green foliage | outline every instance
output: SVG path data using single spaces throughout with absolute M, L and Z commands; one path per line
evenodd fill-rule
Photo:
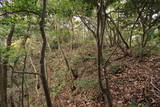
M 87 55 L 83 57 L 83 62 L 90 60 L 96 59 L 95 56 L 93 56 L 90 54 Z
M 141 57 L 145 55 L 146 54 L 147 54 L 146 50 L 144 50 L 146 49 L 139 46 L 135 46 L 133 50 L 132 48 L 132 56 L 137 57 Z
M 0 28 L 0 43 L 3 44 L 4 44 L 4 41 L 6 37 L 8 34 L 10 27 L 10 25 L 3 24 L 5 25 L 1 24 L 0 25 L 1 25 Z
M 25 23 L 19 23 L 18 25 L 17 23 L 15 30 L 13 38 L 13 40 L 17 40 L 23 38 L 25 37 L 23 36 L 29 35 L 27 33 L 28 25 Z
M 116 9 L 124 6 L 124 3 L 119 1 L 114 0 L 110 0 L 108 4 L 107 2 L 109 8 L 111 9 L 112 8 Z
M 160 45 L 155 47 L 153 47 L 155 48 L 151 50 L 150 53 L 152 55 L 158 55 L 156 56 L 160 55 Z
M 50 44 L 52 49 L 58 49 L 58 44 L 59 46 L 58 42 L 62 43 L 69 42 L 69 41 L 71 38 L 71 37 L 70 33 L 68 29 L 62 28 L 64 29 L 53 30 L 55 31 L 51 30 L 53 31 L 48 31 L 48 34 L 53 36 L 48 37 L 48 40 Z
M 97 88 L 98 84 L 98 79 L 96 78 L 82 78 L 78 80 L 75 82 L 76 87 L 80 89 L 80 90 L 91 89 Z
M 82 14 L 86 16 L 90 16 L 92 12 L 92 8 L 91 4 L 80 0 L 60 0 L 62 1 L 56 0 L 52 0 L 49 2 L 54 1 L 55 1 L 53 5 L 51 2 L 52 6 L 52 8 L 54 4 L 54 9 L 53 9 L 55 14 L 61 17 L 71 17 L 79 15 L 83 15 Z
M 73 59 L 72 57 L 71 63 L 74 65 L 78 65 L 86 61 L 91 60 L 95 60 L 96 58 L 94 54 L 94 50 L 88 49 L 83 49 L 79 51 L 78 55 L 75 55 Z
M 35 0 L 14 0 L 13 2 L 15 7 L 23 9 L 25 8 L 26 9 L 33 9 L 35 6 L 37 1 Z
M 73 65 L 77 65 L 82 63 L 82 59 L 79 55 L 75 55 L 73 59 L 72 58 L 71 62 Z
M 98 81 L 98 78 L 94 76 L 94 77 L 81 78 L 75 81 L 75 85 L 77 89 L 79 89 L 82 93 L 86 91 L 87 93 L 87 95 L 86 95 L 89 100 L 96 100 L 98 96 L 99 97 L 101 94 L 101 92 Z
M 87 16 L 90 16 L 93 10 L 97 5 L 97 0 L 69 0 L 72 1 L 76 1 L 78 4 L 78 2 L 82 2 L 82 5 L 86 6 L 85 7 L 85 9 L 83 6 L 83 8 L 85 12 L 86 17 Z
M 74 57 L 72 57 L 71 61 L 70 61 L 72 65 L 73 69 L 77 69 L 79 66 L 85 62 L 90 61 L 94 61 L 96 58 L 94 54 L 94 51 L 90 49 L 91 50 L 87 49 L 83 49 L 81 50 L 80 50 L 78 54 L 74 55 Z M 88 68 L 88 74 L 89 72 L 91 73 L 92 71 L 91 72 L 89 71 L 92 69 L 89 70 Z
M 21 46 L 21 40 L 18 41 L 16 45 L 16 43 L 12 43 L 12 46 L 10 47 L 10 51 L 9 51 L 6 49 L 5 40 L 7 37 L 10 30 L 10 26 L 12 25 L 9 24 L 4 24 L 4 25 L 0 27 L 1 31 L 0 33 L 1 35 L 0 37 L 2 41 L 0 41 L 0 48 L 2 49 L 0 49 L 2 52 L 1 51 L 2 55 L 2 59 L 3 58 L 6 56 L 8 56 L 9 60 L 9 61 L 13 62 L 16 57 L 21 55 L 25 52 L 24 51 Z M 25 34 L 25 30 L 26 28 L 24 23 L 24 25 L 20 24 L 16 26 L 16 31 L 15 31 L 13 36 L 12 41 L 15 40 L 16 40 L 22 36 L 26 35 Z
M 159 35 L 160 33 L 158 29 L 159 26 L 153 26 L 153 27 L 148 30 L 147 29 L 146 36 L 147 40 L 145 41 L 147 41 L 147 45 L 145 47 L 141 47 L 139 43 L 138 47 L 136 44 L 133 48 L 132 51 L 132 56 L 137 57 L 143 57 L 145 55 L 155 54 L 153 53 L 158 54 L 159 53 L 158 49 L 159 51 L 159 44 L 160 46 L 159 41 Z
M 1 58 L 5 50 L 4 46 L 0 41 L 0 56 Z
M 136 11 L 134 10 L 135 7 L 139 8 L 142 8 L 142 4 L 143 6 L 146 2 L 147 5 L 146 6 L 153 6 L 151 7 L 155 9 L 159 8 L 158 5 L 160 2 L 159 0 L 154 0 L 156 1 L 150 0 L 127 0 L 127 2 L 125 4 L 126 7 L 124 8 L 131 10 L 129 9 L 134 9 L 132 11 Z M 151 5 L 149 5 L 149 4 L 150 4 Z
M 96 58 L 95 44 L 95 37 L 87 37 L 91 35 L 81 22 L 77 21 L 77 23 L 74 19 L 79 16 L 83 16 L 90 21 L 93 26 L 97 26 L 96 13 L 92 10 L 96 9 L 97 4 L 98 0 L 48 0 L 47 7 L 47 15 L 45 27 L 46 35 L 51 48 L 58 49 L 59 43 L 63 46 L 67 44 L 64 49 L 65 54 L 68 54 L 65 48 L 69 50 L 67 46 L 71 44 L 73 45 L 79 42 L 81 47 L 77 47 L 72 50 L 74 53 L 68 55 L 72 61 L 69 61 L 73 70 L 78 69 L 79 65 L 85 66 L 84 64 L 89 63 L 89 67 L 84 69 L 84 71 L 87 75 L 83 75 L 84 77 L 75 80 L 75 86 L 83 92 L 85 90 L 94 90 L 91 96 L 93 98 L 98 93 L 99 95 L 100 91 L 98 82 L 98 78 L 93 76 L 93 65 L 90 66 L 91 62 L 95 62 Z M 39 15 L 42 10 L 41 1 L 35 0 L 11 0 L 11 3 L 6 1 L 4 6 L 0 7 L 1 14 L 7 12 L 10 14 L 6 14 L 0 18 L 0 56 L 3 60 L 4 56 L 8 56 L 9 60 L 9 63 L 12 63 L 18 56 L 19 58 L 18 64 L 23 61 L 23 55 L 25 51 L 22 47 L 21 41 L 18 45 L 17 40 L 21 39 L 25 36 L 29 34 L 33 35 L 37 38 L 36 42 L 41 42 L 39 30 L 39 16 L 33 14 L 35 13 Z M 133 36 L 138 34 L 138 40 L 141 41 L 141 36 L 144 32 L 146 38 L 148 39 L 147 45 L 145 48 L 141 48 L 139 44 L 132 45 L 133 49 L 133 56 L 141 56 L 145 54 L 149 54 L 148 49 L 156 44 L 156 48 L 151 51 L 151 55 L 155 53 L 158 55 L 160 54 L 159 27 L 159 19 L 152 21 L 152 14 L 159 12 L 160 0 L 124 0 L 120 1 L 114 0 L 108 0 L 107 3 L 107 7 L 110 12 L 108 15 L 112 17 L 122 34 L 122 35 L 126 41 L 128 40 L 130 35 L 130 31 L 138 15 L 138 13 L 142 8 L 145 3 L 146 3 L 144 10 L 133 31 Z M 49 63 L 48 58 L 52 57 L 50 53 L 46 53 L 46 65 L 55 70 L 51 78 L 49 75 L 49 79 L 54 84 L 50 83 L 51 91 L 51 95 L 55 98 L 62 90 L 66 86 L 66 82 L 68 82 L 67 76 L 68 72 L 65 72 L 66 68 L 61 64 L 62 60 L 57 50 L 53 56 L 55 61 L 54 63 L 52 59 Z M 34 50 L 34 60 L 34 64 L 36 61 L 36 67 L 39 66 L 39 62 L 38 58 L 40 49 L 41 48 L 39 44 L 35 44 L 34 41 L 30 41 L 31 45 L 27 43 L 26 44 L 27 53 L 30 53 L 30 50 Z M 5 41 L 9 31 L 11 24 L 16 24 L 16 28 L 12 42 L 13 42 L 10 51 L 6 51 Z M 121 73 L 126 69 L 126 65 L 122 63 L 112 63 L 108 68 L 113 74 L 117 74 Z M 117 32 L 114 25 L 113 25 L 108 18 L 108 22 L 111 28 L 107 27 L 108 32 L 104 34 L 114 36 L 118 40 Z M 133 101 L 126 107 L 136 107 L 140 105 Z M 33 88 L 35 81 L 31 80 L 31 75 L 26 78 L 29 79 L 28 84 L 33 84 Z M 74 27 L 74 38 L 73 36 L 70 23 L 72 19 Z M 20 71 L 22 70 L 22 64 L 15 68 L 15 70 Z M 103 53 L 110 53 L 112 50 L 112 48 L 103 51 Z M 143 31 L 140 21 L 145 25 L 145 31 Z M 18 85 L 21 86 L 21 76 L 19 76 Z M 29 23 L 31 26 L 29 33 L 27 31 Z M 30 66 L 30 62 L 27 61 L 27 65 Z M 92 27 L 96 33 L 96 28 Z M 34 70 L 26 69 L 31 72 Z M 144 104 L 142 104 L 142 107 L 147 106 Z M 86 47 L 89 43 L 90 47 Z M 88 21 L 85 22 L 89 25 Z M 131 42 L 134 43 L 135 39 Z M 81 33 L 83 29 L 84 33 Z M 103 85 L 105 85 L 104 82 L 103 80 Z M 110 34 L 108 33 L 111 30 Z M 29 87 L 27 88 L 34 89 Z M 149 30 L 146 29 L 150 28 Z M 121 40 L 118 41 L 121 42 Z M 58 60 L 55 59 L 58 58 Z
M 64 29 L 57 30 L 56 29 L 55 34 L 60 41 L 61 42 L 68 42 L 70 40 L 71 36 L 70 32 L 69 31 L 69 30 L 64 28 Z
M 93 72 L 94 71 L 90 68 L 87 68 L 85 71 L 86 74 L 91 75 Z
M 148 107 L 147 104 L 143 103 L 137 103 L 136 101 L 132 100 L 131 99 L 131 104 L 130 104 L 126 106 L 121 106 L 124 107 Z
M 12 14 L 13 13 L 11 12 L 16 13 L 12 15 L 18 14 L 22 16 L 25 16 L 30 14 L 34 14 L 37 13 L 35 14 L 39 13 L 39 10 L 41 10 L 40 4 L 36 1 L 38 0 L 16 0 L 12 1 L 8 2 L 9 1 L 3 2 L 3 6 L 1 7 L 0 8 L 1 11 L 4 12 L 8 12 Z
M 54 77 L 52 79 L 54 80 L 54 84 L 50 87 L 52 88 L 51 94 L 53 97 L 54 98 L 58 95 L 61 90 L 65 87 L 67 79 L 66 81 L 65 76 L 66 78 L 67 74 L 64 70 L 65 69 L 57 69 L 54 74 Z
M 123 72 L 126 67 L 126 65 L 122 63 L 115 63 L 111 64 L 108 68 L 108 70 L 112 72 L 114 74 L 118 74 Z
M 153 38 L 158 37 L 156 36 L 160 34 L 160 31 L 159 33 L 158 28 L 160 25 L 156 26 L 154 26 L 148 30 L 146 34 L 147 34 L 148 38 L 148 41 L 152 39 Z
M 64 81 L 63 83 L 55 84 L 56 85 L 52 87 L 52 92 L 51 90 L 52 93 L 51 94 L 53 97 L 54 98 L 57 96 L 64 87 L 65 85 Z
M 11 47 L 10 51 L 5 52 L 7 53 L 9 57 L 9 61 L 12 62 L 13 62 L 17 59 L 16 58 L 24 54 L 25 50 L 23 48 Z
M 132 50 L 132 56 L 136 57 L 140 57 L 154 55 L 159 55 L 160 53 L 160 44 L 158 39 L 156 38 L 154 39 L 153 39 L 149 41 L 149 45 L 143 48 L 138 46 L 135 46 Z

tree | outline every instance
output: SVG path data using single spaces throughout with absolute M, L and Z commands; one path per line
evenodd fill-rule
M 0 106 L 7 107 L 7 103 L 8 105 L 7 100 L 7 85 L 8 81 L 7 83 L 8 79 L 7 81 L 8 75 L 7 77 L 8 69 L 8 56 L 9 58 L 8 54 L 6 54 L 4 59 L 3 62 L 2 60 L 3 64 L 0 64 L 0 77 L 1 75 L 0 79 L 1 79 L 0 89 L 1 87 L 0 92 L 1 90 L 0 95 Z M 9 52 L 10 50 L 11 43 L 13 35 L 15 29 L 15 25 L 14 23 L 11 27 L 10 33 L 8 34 L 7 39 L 7 43 L 6 41 L 7 47 L 6 48 L 6 52 Z
M 47 107 L 52 107 L 52 104 L 50 94 L 48 87 L 48 83 L 46 78 L 45 67 L 45 59 L 44 61 L 45 56 L 46 44 L 47 44 L 45 30 L 44 31 L 45 23 L 46 12 L 47 6 L 47 0 L 43 0 L 43 5 L 42 5 L 43 7 L 41 15 L 41 20 L 39 24 L 41 34 L 43 42 L 41 52 L 40 64 L 41 72 L 41 78 L 44 91 L 46 99 L 47 105 Z
M 103 66 L 104 62 L 103 55 L 103 47 L 104 35 L 106 27 L 106 23 L 107 17 L 106 10 L 108 5 L 114 1 L 108 2 L 105 0 L 100 0 L 96 2 L 94 1 L 95 2 L 84 1 L 91 4 L 91 8 L 88 7 L 88 9 L 92 9 L 90 11 L 92 12 L 93 7 L 97 6 L 96 7 L 96 26 L 94 26 L 94 25 L 91 21 L 90 19 L 89 21 L 90 15 L 88 16 L 84 14 L 78 14 L 78 15 L 81 19 L 81 20 L 88 29 L 92 33 L 95 38 L 97 45 L 97 62 L 98 76 L 100 88 L 104 97 L 105 101 L 106 105 L 107 104 L 106 106 L 112 107 L 112 101 L 111 94 L 109 88 L 109 84 L 107 78 L 105 79 L 106 81 L 105 80 L 106 84 L 106 87 L 103 86 L 102 81 L 102 73 L 103 75 L 102 71 L 104 71 L 104 74 L 106 74 L 106 71 L 103 70 Z
M 106 102 L 108 107 L 112 107 L 113 106 L 112 103 L 111 93 L 110 93 L 108 81 L 106 79 L 106 90 L 103 86 L 102 81 L 102 72 L 103 58 L 103 54 L 102 52 L 103 48 L 104 34 L 106 26 L 106 20 L 107 16 L 106 15 L 107 1 L 103 0 L 101 0 L 96 4 L 98 4 L 97 7 L 97 27 L 96 36 L 97 42 L 97 46 L 98 54 L 97 52 L 98 58 L 97 56 L 98 60 L 97 58 L 98 62 L 98 72 L 99 84 L 104 96 L 105 102 Z M 104 72 L 106 72 L 105 70 Z

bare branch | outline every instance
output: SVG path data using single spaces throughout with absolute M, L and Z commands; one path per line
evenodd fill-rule
M 34 14 L 40 16 L 40 13 L 35 11 L 27 10 L 19 10 L 15 11 L 12 11 L 8 12 L 10 11 L 0 14 L 0 16 L 4 16 L 10 14 L 25 13 L 29 13 Z
M 17 72 L 15 71 L 13 66 L 9 65 L 9 67 L 10 67 L 12 71 L 10 72 L 14 73 L 23 74 L 28 74 L 37 75 L 41 76 L 41 74 L 32 72 Z
M 92 27 L 95 28 L 95 26 L 90 23 L 89 22 L 86 18 L 84 18 L 85 17 L 79 16 L 83 24 L 85 25 L 89 31 L 91 31 L 94 37 L 96 38 L 96 32 L 94 31 L 94 29 L 92 29 Z M 91 27 L 92 26 L 92 27 Z

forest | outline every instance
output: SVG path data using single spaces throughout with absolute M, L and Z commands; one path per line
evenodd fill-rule
M 0 107 L 160 107 L 160 0 L 0 0 Z

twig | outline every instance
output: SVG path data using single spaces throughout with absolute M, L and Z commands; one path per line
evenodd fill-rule
M 103 68 L 106 68 L 108 62 L 113 55 L 116 51 L 118 47 L 117 45 L 116 47 L 110 55 L 104 64 Z
M 33 65 L 33 61 L 31 57 L 30 56 L 30 61 L 35 73 L 37 72 L 37 70 L 34 64 Z
M 37 75 L 41 76 L 42 75 L 38 73 L 28 72 L 18 72 L 14 71 L 14 69 L 10 64 L 9 67 L 13 70 L 10 72 L 14 73 L 23 74 L 28 74 Z
M 154 89 L 150 90 L 153 92 L 154 96 L 158 97 L 159 98 L 160 98 L 159 94 L 158 96 Z
M 152 76 L 151 79 L 150 83 L 159 93 L 160 91 L 160 89 L 155 86 L 152 81 Z
M 29 10 L 16 10 L 18 11 L 13 11 L 7 12 L 0 14 L 0 16 L 4 16 L 10 14 L 23 13 L 31 13 L 39 16 L 41 15 L 37 12 Z
M 15 72 L 15 71 L 12 73 L 24 74 L 28 74 L 37 75 L 41 76 L 42 75 L 38 73 L 28 72 Z
M 96 34 L 94 30 L 95 29 L 92 29 L 93 26 L 94 28 L 93 24 L 91 28 L 90 25 L 89 26 L 90 23 L 87 23 L 84 17 L 78 16 L 81 20 L 83 24 L 87 27 L 88 30 L 92 32 L 93 35 L 96 39 Z

